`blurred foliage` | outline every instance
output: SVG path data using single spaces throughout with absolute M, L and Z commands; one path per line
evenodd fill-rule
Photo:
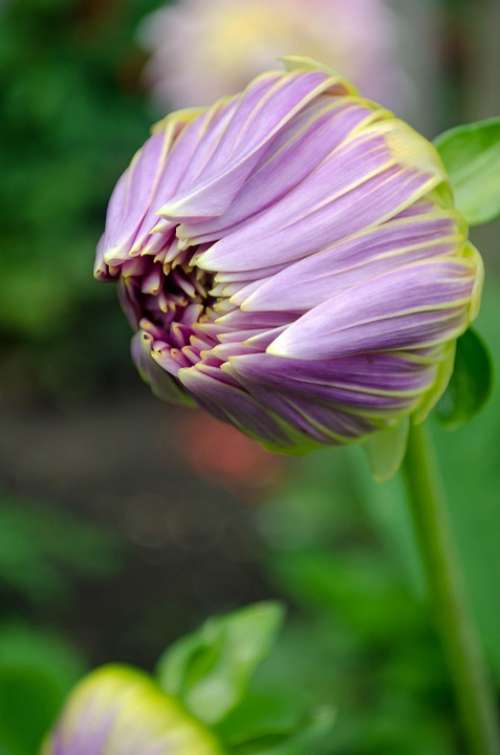
M 113 185 L 146 135 L 154 117 L 139 86 L 142 58 L 133 41 L 139 17 L 159 3 L 137 0 L 109 2 L 104 0 L 10 0 L 2 10 L 0 29 L 0 137 L 3 147 L 0 193 L 0 224 L 2 228 L 2 252 L 0 256 L 0 337 L 16 356 L 15 367 L 54 392 L 94 389 L 97 377 L 113 376 L 113 366 L 128 359 L 128 329 L 115 303 L 112 288 L 96 285 L 92 277 L 93 253 L 104 223 L 104 210 Z M 81 330 L 85 331 L 85 343 L 82 349 Z
M 284 636 L 256 680 L 264 688 L 303 690 L 319 705 L 333 701 L 337 707 L 337 722 L 329 738 L 330 752 L 350 755 L 415 754 L 451 755 L 456 752 L 453 725 L 453 705 L 444 662 L 426 610 L 416 590 L 412 590 L 412 563 L 406 564 L 387 539 L 366 503 L 364 478 L 369 476 L 364 458 L 354 449 L 344 449 L 332 456 L 330 451 L 320 452 L 303 460 L 282 490 L 261 512 L 261 531 L 268 542 L 267 565 L 280 592 L 284 592 L 301 611 L 287 625 Z M 408 551 L 414 546 L 410 539 Z
M 162 744 L 172 753 L 210 752 L 231 755 L 307 755 L 325 753 L 335 718 L 331 705 L 307 709 L 297 704 L 301 696 L 294 693 L 279 696 L 256 695 L 248 688 L 256 669 L 270 652 L 282 622 L 283 610 L 279 603 L 270 601 L 254 604 L 206 621 L 198 631 L 181 638 L 165 651 L 159 663 L 156 680 L 132 667 L 117 665 L 104 666 L 91 673 L 69 697 L 54 731 L 48 751 L 56 752 L 59 733 L 70 746 L 91 752 L 103 719 L 110 715 L 113 722 L 113 751 L 120 752 L 130 751 L 132 736 L 136 751 L 156 750 Z M 97 718 L 88 712 L 98 705 Z M 209 723 L 218 725 L 209 729 Z
M 327 755 L 331 750 L 332 730 L 336 722 L 336 716 L 331 704 L 315 707 L 310 699 L 304 700 L 299 687 L 293 690 L 277 689 L 250 690 L 242 702 L 216 729 L 231 755 L 311 755 Z
M 122 561 L 118 542 L 114 537 L 66 512 L 45 509 L 32 503 L 0 497 L 0 593 L 9 591 L 19 594 L 28 601 L 37 604 L 49 601 L 63 602 L 70 597 L 74 581 L 77 577 L 102 578 L 117 571 Z M 4 599 L 2 608 L 5 614 L 6 604 Z
M 39 750 L 45 735 L 54 722 L 68 692 L 83 672 L 85 667 L 82 659 L 66 642 L 51 633 L 39 631 L 20 623 L 0 624 L 0 755 L 35 755 Z
M 76 580 L 102 578 L 116 572 L 121 562 L 121 554 L 115 538 L 67 513 L 45 508 L 38 504 L 3 496 L 0 502 L 0 755 L 34 755 L 39 751 L 43 738 L 54 721 L 69 690 L 83 673 L 85 665 L 81 656 L 69 643 L 52 631 L 34 627 L 16 618 L 21 606 L 42 608 L 75 600 Z

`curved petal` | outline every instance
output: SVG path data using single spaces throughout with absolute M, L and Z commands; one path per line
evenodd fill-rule
M 244 390 L 228 382 L 224 375 L 220 370 L 215 371 L 217 376 L 207 368 L 199 365 L 188 369 L 184 369 L 179 372 L 179 378 L 184 386 L 196 399 L 198 403 L 216 417 L 235 426 L 239 429 L 266 444 L 278 448 L 287 448 L 293 445 L 293 431 L 288 432 L 287 428 L 281 425 L 269 410 L 263 407 Z
M 294 428 L 296 435 L 301 435 L 308 439 L 309 444 L 344 444 L 363 436 L 371 432 L 379 426 L 369 418 L 360 413 L 350 412 L 339 406 L 334 406 L 313 401 L 309 398 L 305 398 L 289 395 L 285 392 L 269 390 L 262 386 L 258 386 L 253 394 L 260 404 L 279 417 L 289 426 Z
M 254 282 L 240 288 L 231 298 L 232 302 L 239 305 L 246 311 L 271 311 L 293 309 L 304 312 L 362 282 L 418 260 L 452 254 L 463 244 L 463 235 L 452 217 L 436 211 L 419 218 L 398 218 L 337 243 L 322 251 L 298 261 L 260 283 Z
M 233 231 L 238 224 L 280 199 L 309 175 L 348 135 L 352 130 L 380 116 L 380 112 L 370 103 L 349 97 L 335 99 L 322 95 L 282 129 L 270 145 L 265 156 L 226 211 L 217 218 L 182 224 L 178 230 L 178 235 L 189 240 L 191 244 L 213 241 Z
M 341 403 L 345 398 L 346 392 L 351 392 L 353 403 L 357 394 L 363 395 L 371 401 L 376 397 L 398 397 L 408 400 L 422 393 L 431 385 L 435 377 L 436 368 L 433 362 L 427 363 L 414 358 L 411 353 L 396 352 L 392 353 L 358 354 L 347 357 L 314 361 L 282 358 L 267 354 L 251 354 L 232 357 L 224 368 L 252 391 L 255 386 L 264 385 L 271 389 L 317 400 Z
M 412 348 L 443 342 L 459 335 L 466 327 L 469 319 L 467 308 L 475 282 L 475 268 L 460 260 L 442 258 L 417 263 L 391 271 L 372 280 L 368 279 L 310 310 L 292 324 L 272 342 L 266 351 L 277 356 L 315 360 L 344 356 L 361 352 Z
M 287 74 L 272 72 L 256 78 L 237 99 L 237 105 L 227 126 L 211 156 L 206 168 L 185 192 L 181 192 L 159 210 L 164 217 L 178 220 L 219 216 L 226 211 L 247 178 L 279 132 L 303 109 L 312 101 L 330 88 L 338 79 L 318 70 L 307 72 L 300 71 Z
M 151 354 L 154 340 L 152 335 L 143 331 L 138 331 L 131 340 L 131 352 L 132 358 L 141 377 L 150 387 L 154 395 L 160 399 L 170 403 L 192 405 L 193 401 L 174 378 L 154 361 Z
M 110 264 L 114 261 L 126 259 L 140 225 L 148 210 L 155 193 L 158 182 L 163 172 L 168 151 L 171 145 L 173 132 L 170 130 L 153 134 L 136 155 L 129 167 L 118 181 L 108 206 L 105 233 L 103 242 L 105 263 Z
M 314 253 L 346 237 L 383 222 L 396 215 L 445 180 L 445 174 L 431 145 L 422 146 L 420 137 L 396 119 L 387 119 L 351 135 L 297 186 L 280 200 L 242 224 L 240 228 L 222 238 L 197 258 L 197 264 L 204 269 L 219 272 L 233 272 L 264 268 L 270 264 L 289 263 Z M 410 146 L 406 146 L 403 136 L 407 136 Z

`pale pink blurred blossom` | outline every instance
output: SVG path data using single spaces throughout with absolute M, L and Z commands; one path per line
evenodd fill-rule
M 145 18 L 140 33 L 142 43 L 151 55 L 144 74 L 154 97 L 162 107 L 180 107 L 207 104 L 220 97 L 238 91 L 254 76 L 272 66 L 280 56 L 294 54 L 311 57 L 336 69 L 355 83 L 366 96 L 376 99 L 391 108 L 404 109 L 410 86 L 397 61 L 398 18 L 383 0 L 180 0 L 175 4 L 161 9 Z

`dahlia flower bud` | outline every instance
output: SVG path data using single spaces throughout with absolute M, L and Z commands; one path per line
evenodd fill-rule
M 71 695 L 53 732 L 48 738 L 42 751 L 42 755 L 123 755 L 143 753 L 154 753 L 158 755 L 221 755 L 222 751 L 208 730 L 186 713 L 179 703 L 166 695 L 145 675 L 131 668 L 110 666 L 101 668 L 91 674 L 78 685 Z
M 422 419 L 443 392 L 453 362 L 454 340 L 465 330 L 477 311 L 482 269 L 480 257 L 468 240 L 466 225 L 453 206 L 445 170 L 433 146 L 389 112 L 358 95 L 349 83 L 320 65 L 306 59 L 288 58 L 285 72 L 271 71 L 255 79 L 240 95 L 218 101 L 208 109 L 175 112 L 159 124 L 119 181 L 109 204 L 105 233 L 99 243 L 95 270 L 98 278 L 118 280 L 121 301 L 135 332 L 132 355 L 142 376 L 162 399 L 194 402 L 274 449 L 295 450 L 315 444 L 344 444 L 399 425 L 406 416 Z

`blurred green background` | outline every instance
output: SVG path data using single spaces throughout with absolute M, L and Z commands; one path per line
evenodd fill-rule
M 138 43 L 138 24 L 161 3 L 147 0 L 4 0 L 0 5 L 1 182 L 0 189 L 0 755 L 34 754 L 68 690 L 86 669 L 106 661 L 122 660 L 151 668 L 167 644 L 197 626 L 207 616 L 268 597 L 279 598 L 289 607 L 286 628 L 255 682 L 259 690 L 295 691 L 318 704 L 333 703 L 338 713 L 325 753 L 349 755 L 451 755 L 460 752 L 453 703 L 442 655 L 427 609 L 420 571 L 399 480 L 375 487 L 358 450 L 322 451 L 290 464 L 270 457 L 203 416 L 159 405 L 140 382 L 129 360 L 129 332 L 111 287 L 95 284 L 91 272 L 95 245 L 103 226 L 106 202 L 114 183 L 160 113 L 147 91 L 142 73 L 147 56 Z M 411 119 L 431 137 L 458 122 L 496 115 L 500 110 L 499 8 L 496 2 L 429 0 L 421 5 L 431 35 L 412 40 L 413 58 L 405 61 L 412 73 Z M 500 688 L 500 391 L 496 390 L 486 412 L 457 433 L 435 432 L 448 490 L 452 523 L 466 571 L 467 586 L 496 682 Z M 497 224 L 473 234 L 486 261 L 487 283 L 478 327 L 500 365 L 500 271 Z M 412 37 L 413 3 L 398 6 L 402 34 Z

